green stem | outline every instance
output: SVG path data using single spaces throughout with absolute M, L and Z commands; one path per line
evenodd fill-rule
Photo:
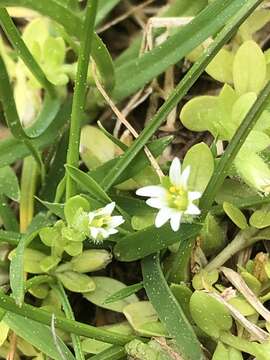
M 252 237 L 258 233 L 258 230 L 253 228 L 249 228 L 247 229 L 239 232 L 235 238 L 209 263 L 207 265 L 204 269 L 207 271 L 211 271 L 219 268 L 238 252 L 250 246 L 259 240 L 257 237 L 255 238 Z
M 91 356 L 91 360 L 117 360 L 126 358 L 126 353 L 124 348 L 116 345 L 117 346 L 113 346 L 92 357 Z
M 67 332 L 91 338 L 105 342 L 113 344 L 123 345 L 130 341 L 134 340 L 134 336 L 130 336 L 118 334 L 106 330 L 100 329 L 90 325 L 67 319 L 63 317 L 55 316 L 55 327 L 61 329 Z M 33 320 L 46 325 L 51 326 L 51 318 L 52 314 L 44 310 L 41 310 L 33 306 L 27 304 L 23 304 L 20 307 L 16 305 L 14 300 L 0 291 L 0 308 L 10 312 Z
M 254 348 L 254 344 L 251 342 L 247 340 L 233 335 L 229 333 L 222 333 L 219 339 L 223 342 L 223 343 L 232 347 L 239 350 L 240 351 L 248 353 L 255 356 L 257 355 L 257 351 Z
M 75 320 L 75 318 L 67 296 L 64 289 L 62 284 L 58 281 L 56 286 L 52 288 L 56 289 L 58 295 L 61 301 L 63 309 L 68 320 Z M 73 334 L 71 334 L 71 336 L 73 347 L 75 354 L 76 360 L 83 360 L 85 359 L 80 340 L 80 336 Z
M 20 231 L 25 233 L 27 229 L 33 218 L 34 214 L 35 192 L 36 192 L 38 175 L 37 165 L 34 159 L 30 156 L 31 157 L 26 157 L 23 161 L 22 171 L 21 178 L 21 188 L 20 211 Z
M 79 156 L 80 131 L 81 129 L 81 120 L 83 116 L 87 86 L 87 78 L 89 62 L 91 52 L 95 21 L 98 3 L 98 0 L 88 0 L 82 34 L 80 51 L 79 55 L 77 72 L 73 100 L 71 118 L 69 144 L 67 158 L 67 164 L 78 168 Z M 66 193 L 66 198 L 69 198 L 76 194 L 76 185 L 74 180 L 67 174 Z
M 214 200 L 219 189 L 223 183 L 234 160 L 245 141 L 248 136 L 254 127 L 258 119 L 265 107 L 270 94 L 270 80 L 259 95 L 257 99 L 239 127 L 226 149 L 218 164 L 210 181 L 202 197 L 200 203 L 200 207 L 204 210 L 204 216 L 211 207 Z
M 124 154 L 115 167 L 111 169 L 101 184 L 104 189 L 108 190 L 136 156 L 138 154 L 171 112 L 197 80 L 207 66 L 226 42 L 234 35 L 236 30 L 263 0 L 251 0 L 241 8 L 233 18 L 215 38 L 213 42 L 206 50 L 199 60 L 194 64 L 190 70 L 176 87 L 167 100 L 148 124 L 141 133 L 139 138 L 132 144 Z
M 5 8 L 0 8 L 0 24 L 6 35 L 16 51 L 19 56 L 23 61 L 28 68 L 43 87 L 47 90 L 51 97 L 55 97 L 56 93 L 53 85 L 47 78 L 45 74 L 40 66 L 36 61 L 22 39 L 20 34 L 17 28 L 14 24 L 7 11 Z

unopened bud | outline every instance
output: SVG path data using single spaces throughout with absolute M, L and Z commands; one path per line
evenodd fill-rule
M 77 272 L 84 273 L 96 271 L 100 270 L 104 268 L 111 262 L 112 256 L 108 251 L 101 249 L 99 250 L 92 249 L 84 251 L 82 254 L 72 258 L 71 263 L 72 270 Z

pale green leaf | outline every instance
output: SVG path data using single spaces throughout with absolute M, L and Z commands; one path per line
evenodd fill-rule
M 216 80 L 221 82 L 224 83 L 233 84 L 233 76 L 232 69 L 233 65 L 234 57 L 233 53 L 230 51 L 225 49 L 221 49 L 219 52 L 207 67 L 206 70 L 207 73 Z
M 195 291 L 192 296 L 190 302 L 190 309 L 192 317 L 196 324 L 206 333 L 210 336 L 214 338 L 218 338 L 221 332 L 225 331 L 229 331 L 232 325 L 232 319 L 227 308 L 217 300 L 212 297 L 206 293 L 201 291 Z M 208 310 L 211 309 L 211 311 Z
M 263 87 L 266 79 L 266 63 L 264 55 L 261 49 L 255 42 L 250 40 L 243 43 L 236 53 L 234 62 L 233 67 L 233 72 L 234 84 L 236 91 L 240 94 L 244 94 L 248 92 L 255 92 L 257 95 Z
M 158 316 L 152 304 L 148 301 L 140 301 L 126 306 L 123 310 L 123 312 L 130 324 L 134 329 L 134 330 L 142 335 L 147 336 L 163 336 L 167 333 L 163 325 L 158 319 Z
M 96 288 L 94 292 L 84 294 L 85 298 L 96 305 L 106 309 L 112 310 L 118 312 L 123 312 L 124 307 L 131 303 L 138 302 L 139 300 L 135 294 L 129 296 L 124 299 L 111 303 L 106 303 L 105 300 L 110 296 L 114 294 L 115 292 L 126 288 L 126 285 L 117 280 L 111 278 L 99 276 L 100 277 L 92 277 L 92 278 L 96 285 Z
M 200 143 L 193 146 L 187 153 L 184 159 L 183 168 L 190 166 L 191 170 L 190 175 L 188 181 L 188 187 L 190 191 L 198 191 L 202 193 L 205 189 L 213 173 L 214 169 L 214 161 L 212 153 L 208 146 L 204 143 Z
M 250 225 L 258 229 L 261 229 L 270 226 L 270 214 L 269 209 L 264 209 L 266 210 L 258 210 L 254 212 L 251 216 L 249 220 Z
M 242 211 L 232 204 L 228 202 L 224 202 L 223 204 L 223 208 L 228 217 L 238 226 L 238 228 L 242 229 L 242 230 L 248 227 L 247 221 L 245 216 L 242 212 Z
M 87 293 L 91 291 L 94 291 L 96 287 L 95 283 L 93 279 L 87 275 L 70 271 L 60 273 L 56 273 L 56 275 L 62 283 L 64 287 L 73 292 L 83 293 Z

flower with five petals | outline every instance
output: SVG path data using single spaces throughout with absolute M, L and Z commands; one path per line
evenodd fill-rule
M 113 202 L 108 204 L 104 207 L 94 211 L 88 213 L 90 237 L 93 241 L 98 243 L 106 239 L 111 235 L 118 233 L 117 227 L 122 224 L 124 220 L 122 216 L 112 216 L 112 213 L 115 207 L 115 203 Z
M 159 228 L 165 224 L 170 219 L 170 224 L 173 231 L 178 231 L 184 216 L 191 215 L 200 215 L 200 210 L 193 202 L 201 197 L 201 193 L 196 191 L 188 191 L 188 180 L 190 173 L 190 166 L 186 167 L 181 173 L 181 164 L 179 158 L 174 158 L 170 167 L 169 176 L 164 176 L 161 181 L 160 185 L 147 186 L 139 189 L 135 193 L 140 196 L 150 197 L 145 202 L 151 207 L 159 209 L 159 211 L 155 219 L 155 226 Z

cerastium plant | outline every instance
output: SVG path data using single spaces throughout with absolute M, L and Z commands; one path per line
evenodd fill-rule
M 0 358 L 13 359 L 24 357 L 63 359 L 131 359 L 154 360 L 245 359 L 267 360 L 270 356 L 270 313 L 268 309 L 270 268 L 269 252 L 270 226 L 269 204 L 270 180 L 270 111 L 269 106 L 270 76 L 268 32 L 270 17 L 269 3 L 261 0 L 170 1 L 163 9 L 158 2 L 147 2 L 129 9 L 118 0 L 43 0 L 0 0 L 0 226 Z M 131 15 L 141 26 L 151 18 L 164 18 L 167 28 L 155 29 L 149 34 L 138 27 L 138 37 L 129 36 L 136 26 L 128 19 Z M 153 47 L 146 52 L 141 51 L 146 38 L 150 36 Z M 160 126 L 169 119 L 173 121 L 173 128 Z M 111 110 L 119 117 L 115 130 Z M 124 37 L 118 33 L 123 29 L 127 30 Z

